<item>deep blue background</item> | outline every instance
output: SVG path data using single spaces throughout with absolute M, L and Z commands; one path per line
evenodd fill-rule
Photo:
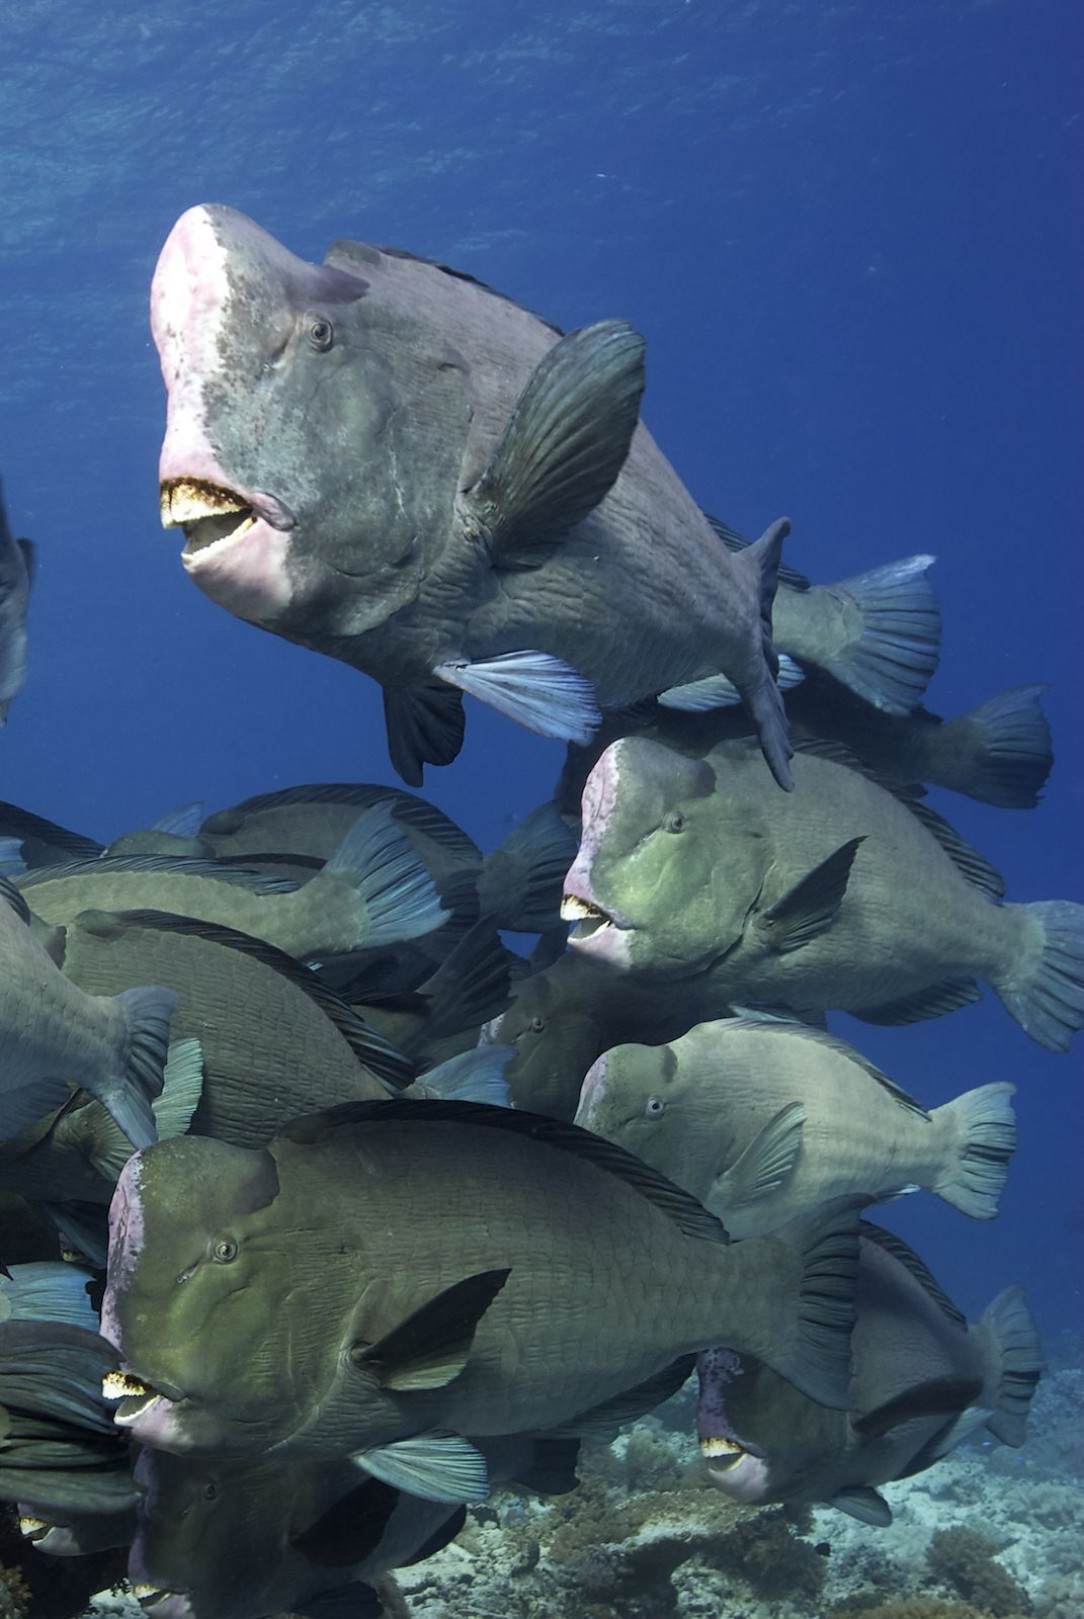
M 297 253 L 318 259 L 337 235 L 387 242 L 450 260 L 566 326 L 623 314 L 648 336 L 647 422 L 699 500 L 752 534 L 784 510 L 794 519 L 790 560 L 824 582 L 918 550 L 935 552 L 947 637 L 930 705 L 953 715 L 1008 685 L 1046 679 L 1059 762 L 1040 810 L 1006 813 L 945 796 L 939 807 L 1008 874 L 1011 898 L 1084 897 L 1080 877 L 1081 503 L 1081 10 L 1074 0 L 910 0 L 904 5 L 628 0 L 538 6 L 525 0 L 403 0 L 402 6 L 273 0 L 84 7 L 70 2 L 5 9 L 0 82 L 0 458 L 13 524 L 39 543 L 30 679 L 3 737 L 0 795 L 105 839 L 199 796 L 212 807 L 295 780 L 389 779 L 378 691 L 362 677 L 244 627 L 198 595 L 157 523 L 156 469 L 164 400 L 145 312 L 154 258 L 175 217 L 193 202 L 224 201 L 249 212 Z M 928 1197 L 909 1199 L 891 1214 L 972 1313 L 1005 1283 L 1027 1281 L 1046 1332 L 1080 1321 L 1080 1058 L 1043 1053 L 989 997 L 983 1006 L 905 1031 L 837 1025 L 927 1103 L 992 1078 L 1016 1080 L 1022 1141 L 999 1222 L 981 1228 Z M 464 754 L 426 790 L 488 847 L 549 792 L 560 751 L 472 705 Z

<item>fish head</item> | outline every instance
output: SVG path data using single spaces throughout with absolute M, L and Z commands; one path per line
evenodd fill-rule
M 646 738 L 626 737 L 607 747 L 587 778 L 582 799 L 583 832 L 579 852 L 565 879 L 562 918 L 576 923 L 568 942 L 575 953 L 626 971 L 660 977 L 676 977 L 709 965 L 740 926 L 728 894 L 714 813 L 716 778 L 709 762 L 684 756 Z
M 288 1277 L 289 1261 L 274 1216 L 279 1187 L 275 1161 L 267 1151 L 251 1151 L 204 1138 L 185 1137 L 158 1144 L 131 1157 L 120 1175 L 110 1209 L 110 1243 L 101 1332 L 119 1353 L 122 1371 L 104 1385 L 107 1396 L 121 1399 L 113 1419 L 141 1442 L 172 1450 L 262 1449 L 269 1405 L 289 1422 L 291 1389 L 280 1324 L 269 1288 L 260 1285 L 269 1267 Z
M 736 1501 L 754 1505 L 793 1500 L 822 1498 L 826 1492 L 819 1487 L 844 1452 L 848 1430 L 847 1414 L 819 1405 L 757 1359 L 723 1347 L 703 1352 L 697 1362 L 700 1391 L 697 1426 L 699 1445 L 712 1483 Z
M 131 1547 L 128 1572 L 146 1613 L 154 1619 L 236 1619 L 240 1615 L 258 1615 L 279 1605 L 261 1600 L 272 1588 L 288 1543 L 291 1504 L 294 1497 L 294 1469 L 287 1463 L 262 1458 L 249 1462 L 214 1456 L 181 1456 L 147 1448 L 141 1452 L 133 1474 L 141 1495 L 138 1529 Z
M 595 1061 L 583 1081 L 575 1123 L 620 1145 L 675 1178 L 659 1161 L 660 1148 L 665 1155 L 665 1139 L 670 1133 L 674 1099 L 679 1083 L 679 1070 L 676 1055 L 670 1046 L 653 1047 L 637 1044 L 625 1044 L 611 1048 Z
M 387 259 L 372 248 L 336 263 L 312 264 L 295 256 L 252 220 L 227 206 L 205 205 L 191 208 L 176 222 L 162 250 L 151 288 L 151 325 L 168 394 L 167 424 L 159 463 L 162 525 L 184 530 L 183 566 L 202 591 L 236 615 L 294 639 L 348 637 L 383 621 L 416 594 L 424 566 L 425 503 L 430 492 L 405 439 L 417 414 L 399 386 L 394 359 L 404 348 L 413 357 L 412 335 L 373 293 Z M 435 361 L 425 376 L 439 390 L 456 366 Z M 455 477 L 443 493 L 450 514 Z

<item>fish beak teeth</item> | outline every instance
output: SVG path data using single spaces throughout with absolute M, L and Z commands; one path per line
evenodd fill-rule
M 714 1436 L 700 1439 L 699 1444 L 702 1456 L 711 1464 L 713 1471 L 718 1472 L 727 1471 L 736 1465 L 746 1453 L 741 1446 L 734 1441 L 722 1436 Z
M 161 1398 L 172 1399 L 171 1395 L 165 1395 L 162 1390 L 146 1383 L 129 1372 L 117 1371 L 105 1374 L 102 1380 L 102 1394 L 104 1399 L 119 1402 L 113 1418 L 121 1427 L 129 1424 L 149 1406 Z
M 613 919 L 599 907 L 577 895 L 566 893 L 561 899 L 560 916 L 562 920 L 577 923 L 576 937 L 580 939 L 588 937 L 603 928 L 613 926 Z
M 131 1590 L 145 1613 L 152 1613 L 155 1605 L 171 1593 L 160 1587 L 145 1583 L 132 1584 Z
M 160 515 L 163 528 L 182 528 L 186 537 L 186 551 L 193 552 L 227 538 L 235 539 L 252 527 L 255 521 L 255 509 L 235 492 L 201 479 L 175 478 L 163 481 L 160 488 Z
M 23 1536 L 33 1542 L 40 1540 L 49 1532 L 50 1525 L 43 1520 L 24 1515 L 19 1517 L 19 1529 Z

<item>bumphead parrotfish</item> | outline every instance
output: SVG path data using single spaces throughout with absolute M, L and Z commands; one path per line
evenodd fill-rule
M 478 1104 L 392 1101 L 354 1104 L 297 1121 L 260 1152 L 194 1138 L 168 1142 L 129 1160 L 115 1193 L 102 1329 L 123 1359 L 116 1420 L 142 1442 L 177 1451 L 347 1455 L 388 1483 L 440 1499 L 472 1499 L 485 1493 L 484 1466 L 462 1436 L 585 1430 L 615 1408 L 645 1410 L 674 1389 L 674 1363 L 720 1341 L 756 1354 L 817 1400 L 845 1401 L 858 1220 L 837 1207 L 789 1233 L 727 1246 L 722 1226 L 693 1199 L 619 1148 L 563 1122 Z
M 177 221 L 159 257 L 151 293 L 152 328 L 170 400 L 160 466 L 162 521 L 185 532 L 184 566 L 199 589 L 237 616 L 370 673 L 383 687 L 391 759 L 404 780 L 418 785 L 424 763 L 448 763 L 462 745 L 464 691 L 542 734 L 585 741 L 600 715 L 717 668 L 745 700 L 777 780 L 788 785 L 789 744 L 769 631 L 785 520 L 739 555 L 728 550 L 637 418 L 644 382 L 643 339 L 623 320 L 604 321 L 568 335 L 465 274 L 397 250 L 337 241 L 321 266 L 300 260 L 247 217 L 225 206 L 192 207 Z

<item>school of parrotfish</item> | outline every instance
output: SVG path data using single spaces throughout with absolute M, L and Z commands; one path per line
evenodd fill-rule
M 0 1262 L 0 1492 L 42 1553 L 112 1559 L 152 1619 L 262 1619 L 281 1610 L 327 1619 L 380 1614 L 374 1579 L 447 1543 L 493 1487 L 572 1492 L 579 1446 L 604 1440 L 699 1375 L 698 1435 L 707 1477 L 742 1502 L 828 1502 L 874 1526 L 891 1520 L 884 1485 L 928 1467 L 978 1427 L 1019 1446 L 1043 1357 L 1022 1290 L 1011 1286 L 969 1324 L 913 1250 L 864 1218 L 872 1203 L 923 1187 L 977 1220 L 994 1218 L 1016 1143 L 1011 1083 L 986 1083 L 931 1111 L 824 1025 L 826 1012 L 897 1025 L 950 1013 L 990 988 L 1031 1038 L 1061 1053 L 1084 1022 L 1084 907 L 1060 900 L 1008 904 L 1001 876 L 922 800 L 928 782 L 1010 809 L 1034 806 L 1053 761 L 1039 686 L 1021 686 L 946 722 L 921 707 L 942 634 L 925 555 L 822 586 L 781 565 L 782 519 L 752 546 L 699 508 L 640 422 L 644 341 L 619 319 L 566 334 L 470 277 L 404 252 L 341 241 L 312 266 L 232 209 L 205 205 L 183 214 L 165 243 L 151 289 L 152 326 L 169 398 L 160 474 L 162 524 L 184 530 L 183 565 L 201 590 L 239 617 L 361 669 L 382 684 L 391 762 L 410 787 L 459 752 L 466 693 L 570 747 L 554 796 L 488 855 L 435 806 L 405 789 L 346 782 L 295 786 L 204 815 L 197 804 L 104 846 L 28 809 L 0 804 Z M 31 554 L 0 512 L 0 720 L 23 683 Z M 540 935 L 529 958 L 506 947 L 501 930 Z

